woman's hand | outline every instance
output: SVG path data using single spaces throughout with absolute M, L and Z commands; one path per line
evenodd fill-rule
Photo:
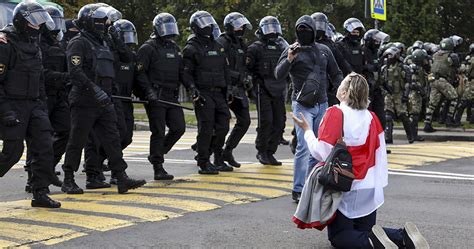
M 295 123 L 304 130 L 306 131 L 311 129 L 307 121 L 302 113 L 300 112 L 299 114 L 301 118 L 301 120 L 292 113 L 291 114 L 292 117 Z

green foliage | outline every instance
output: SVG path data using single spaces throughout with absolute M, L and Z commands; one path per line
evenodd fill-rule
M 261 18 L 268 15 L 277 16 L 281 23 L 284 36 L 290 43 L 294 41 L 294 23 L 302 15 L 306 14 L 310 15 L 315 12 L 324 12 L 339 31 L 343 33 L 342 24 L 348 17 L 355 17 L 363 21 L 367 29 L 374 28 L 374 20 L 364 18 L 364 1 L 360 0 L 282 0 L 278 1 L 270 0 L 198 0 L 194 1 L 186 0 L 131 0 L 127 1 L 115 0 L 103 0 L 120 10 L 125 18 L 131 20 L 137 27 L 140 42 L 146 41 L 152 31 L 152 21 L 155 15 L 162 12 L 169 12 L 177 18 L 181 34 L 178 41 L 182 46 L 190 33 L 189 24 L 189 18 L 194 11 L 205 10 L 211 13 L 222 28 L 222 22 L 226 14 L 235 11 L 243 13 L 251 22 L 254 27 L 253 31 L 247 33 L 245 37 L 250 41 L 255 39 L 254 33 Z M 387 5 L 388 21 L 380 24 L 380 28 L 391 35 L 392 41 L 402 41 L 409 46 L 416 40 L 429 41 L 438 43 L 441 38 L 456 34 L 464 38 L 467 44 L 472 42 L 473 32 L 473 24 L 471 0 L 388 0 Z M 59 0 L 55 1 L 64 7 L 67 17 L 73 18 L 82 5 L 96 1 L 88 0 Z

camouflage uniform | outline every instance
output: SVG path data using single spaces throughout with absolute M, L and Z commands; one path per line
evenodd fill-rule
M 464 88 L 462 92 L 461 91 L 460 101 L 456 111 L 455 121 L 460 123 L 463 112 L 465 108 L 471 106 L 471 109 L 474 101 L 474 56 L 467 56 L 465 62 L 462 66 L 460 72 L 465 75 Z M 474 123 L 474 119 L 472 114 L 470 118 L 470 123 Z
M 395 117 L 398 117 L 402 122 L 409 141 L 413 143 L 413 140 L 410 122 L 408 118 L 407 105 L 408 96 L 405 90 L 405 84 L 411 81 L 410 69 L 399 61 L 393 64 L 384 65 L 381 70 L 382 79 L 385 90 L 385 103 L 386 121 L 387 123 L 385 131 L 386 139 L 387 143 L 392 143 L 393 141 L 392 135 L 393 131 L 393 121 Z
M 453 118 L 457 102 L 458 95 L 454 85 L 456 81 L 456 60 L 457 54 L 444 50 L 440 50 L 433 55 L 433 59 L 432 72 L 435 80 L 430 85 L 431 90 L 429 95 L 430 100 L 426 110 L 425 131 L 429 131 L 431 127 L 433 112 L 441 100 L 441 97 L 445 97 L 450 103 L 448 114 L 448 119 L 446 123 L 447 126 L 454 126 L 454 122 Z
M 405 90 L 409 92 L 408 99 L 408 110 L 409 116 L 411 123 L 411 127 L 415 141 L 425 141 L 422 137 L 418 136 L 418 123 L 422 114 L 424 105 L 427 97 L 426 95 L 428 87 L 428 81 L 425 70 L 423 67 L 413 64 L 411 65 L 412 73 L 412 82 Z

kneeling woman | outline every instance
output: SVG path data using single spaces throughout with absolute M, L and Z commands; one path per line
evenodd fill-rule
M 344 193 L 335 218 L 328 226 L 328 236 L 332 245 L 337 248 L 414 248 L 428 248 L 428 244 L 413 223 L 407 223 L 403 229 L 382 228 L 376 224 L 376 211 L 384 202 L 384 194 L 383 189 L 388 183 L 387 156 L 383 129 L 376 115 L 367 110 L 369 89 L 367 82 L 363 76 L 352 72 L 342 82 L 336 94 L 341 104 L 328 109 L 320 125 L 317 139 L 302 115 L 301 120 L 293 115 L 295 122 L 305 130 L 304 136 L 311 154 L 315 158 L 321 161 L 325 160 L 340 137 L 342 129 L 344 129 L 344 141 L 352 156 L 355 179 L 349 192 Z

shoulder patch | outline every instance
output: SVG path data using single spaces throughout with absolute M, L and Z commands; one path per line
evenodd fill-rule
M 139 62 L 136 64 L 136 70 L 140 72 L 141 71 L 142 71 L 144 67 L 143 63 Z
M 80 56 L 71 56 L 71 63 L 75 66 L 77 66 L 81 64 L 82 60 Z
M 5 64 L 0 64 L 0 75 L 4 74 L 5 72 L 6 67 Z

